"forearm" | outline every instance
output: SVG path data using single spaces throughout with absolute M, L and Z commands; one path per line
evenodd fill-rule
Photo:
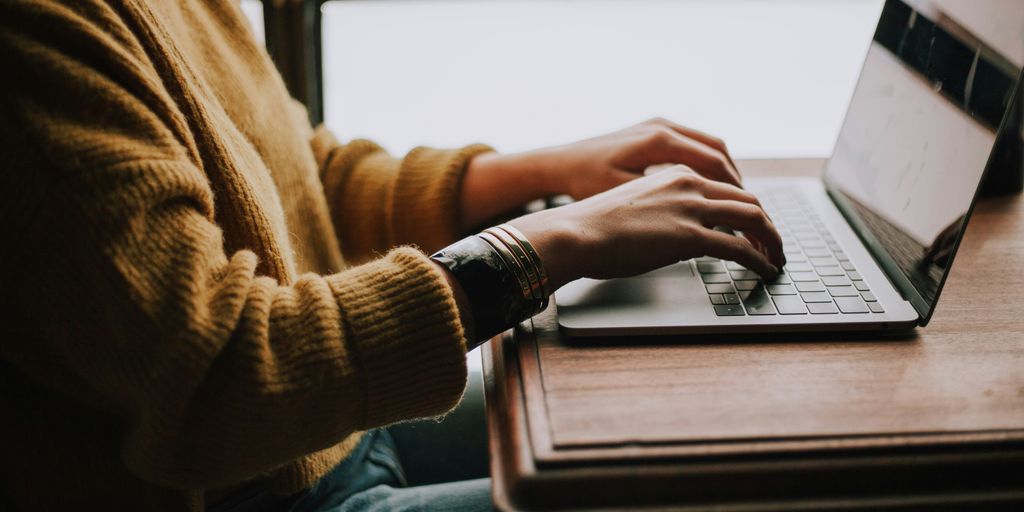
M 471 160 L 464 177 L 460 193 L 460 208 L 459 229 L 465 233 L 485 222 L 534 200 L 559 194 L 561 189 L 543 151 L 533 151 L 524 153 L 504 155 L 492 152 L 478 155 Z

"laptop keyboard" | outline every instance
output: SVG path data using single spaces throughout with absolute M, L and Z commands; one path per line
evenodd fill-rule
M 788 188 L 772 188 L 759 193 L 759 200 L 773 220 L 782 238 L 787 262 L 781 273 L 766 283 L 755 273 L 735 263 L 707 257 L 695 260 L 696 269 L 704 282 L 711 305 L 718 316 L 823 315 L 884 313 L 884 309 L 840 246 L 799 191 Z

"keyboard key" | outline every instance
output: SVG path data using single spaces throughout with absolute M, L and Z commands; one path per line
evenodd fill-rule
M 803 301 L 807 303 L 815 303 L 832 302 L 832 297 L 829 293 L 825 292 L 807 292 L 800 295 Z
M 825 257 L 831 255 L 831 251 L 827 249 L 823 248 L 815 248 L 811 249 L 808 249 L 803 252 L 809 257 Z
M 729 275 L 724 273 L 715 273 L 711 274 L 701 274 L 701 278 L 705 284 L 722 284 L 731 282 Z
M 819 281 L 817 274 L 813 272 L 790 272 L 789 275 L 791 279 L 795 282 L 810 281 Z
M 846 314 L 865 313 L 869 312 L 868 308 L 858 295 L 854 297 L 836 297 L 835 301 L 841 312 Z
M 784 266 L 785 270 L 789 272 L 808 272 L 813 270 L 813 267 L 809 263 L 793 262 L 789 262 Z
M 838 314 L 839 312 L 838 308 L 831 302 L 826 303 L 808 303 L 807 307 L 812 314 Z
M 740 301 L 738 295 L 734 293 L 728 293 L 724 294 L 721 294 L 726 304 L 734 305 L 736 304 L 740 304 Z
M 850 281 L 847 277 L 843 276 L 828 276 L 822 278 L 822 282 L 827 286 L 847 286 L 852 285 Z
M 746 291 L 753 290 L 760 282 L 756 280 L 741 280 L 735 282 L 735 286 L 738 291 Z
M 821 276 L 841 276 L 845 275 L 845 271 L 836 265 L 832 267 L 819 267 L 816 269 L 817 273 Z
M 726 272 L 722 262 L 716 261 L 714 262 L 697 262 L 698 271 L 701 273 L 721 273 Z
M 799 297 L 791 295 L 787 295 L 785 296 L 777 296 L 773 297 L 778 312 L 783 315 L 800 315 L 807 314 L 807 310 L 802 301 Z
M 760 276 L 756 273 L 752 271 L 748 270 L 742 270 L 738 271 L 730 271 L 729 273 L 734 280 L 755 280 L 760 279 Z
M 874 313 L 884 313 L 884 310 L 882 306 L 879 302 L 868 302 L 867 305 L 873 314 Z
M 856 269 L 852 262 L 848 261 L 844 261 L 840 263 L 842 264 L 841 265 L 844 270 L 851 271 L 855 271 Z
M 850 279 L 855 281 L 862 280 L 864 280 L 863 279 L 860 273 L 856 271 L 851 271 L 847 274 Z
M 796 295 L 796 291 L 792 284 L 768 284 L 766 287 L 770 295 Z
M 763 287 L 760 287 L 744 293 L 742 300 L 748 314 L 751 315 L 775 315 L 776 311 L 771 299 Z
M 745 314 L 742 306 L 738 305 L 715 305 L 713 307 L 715 312 L 717 316 L 745 316 Z
M 710 300 L 713 305 L 722 305 L 726 304 L 725 300 L 722 294 L 710 294 L 709 297 Z
M 863 291 L 865 292 L 861 292 L 861 297 L 867 302 L 876 302 L 877 300 L 876 296 L 871 292 L 869 291 Z
M 870 290 L 866 282 L 862 281 L 854 281 L 853 284 L 858 291 L 862 291 L 862 292 Z
M 801 282 L 795 284 L 796 288 L 799 292 L 822 292 L 826 291 L 825 285 L 820 282 Z
M 843 261 L 848 261 L 849 259 L 847 255 L 842 251 L 836 251 L 835 250 L 834 255 L 838 260 Z
M 815 266 L 836 266 L 840 264 L 834 257 L 828 256 L 830 257 L 824 257 L 810 258 L 810 263 Z
M 834 287 L 829 287 L 828 290 L 830 294 L 834 297 L 859 297 L 860 295 L 858 291 L 854 287 L 850 286 L 838 286 Z
M 828 246 L 828 248 L 834 252 L 838 252 L 842 250 L 841 246 L 833 241 L 829 241 Z
M 826 243 L 822 240 L 817 238 L 812 240 L 804 240 L 800 242 L 801 247 L 806 249 L 811 248 L 826 248 Z
M 736 293 L 731 283 L 729 284 L 707 284 L 706 287 L 708 293 L 713 294 Z
M 768 283 L 773 284 L 788 284 L 792 282 L 792 281 L 788 275 L 784 273 L 780 273 L 768 281 Z
M 725 263 L 726 268 L 731 271 L 732 270 L 746 270 L 746 268 L 739 264 L 734 262 L 729 261 Z

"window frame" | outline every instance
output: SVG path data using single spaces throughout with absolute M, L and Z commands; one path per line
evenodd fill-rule
M 306 105 L 312 123 L 317 124 L 323 122 L 324 115 L 323 106 L 322 65 L 321 6 L 326 0 L 262 0 L 263 8 L 265 39 L 267 50 L 278 69 L 291 95 Z

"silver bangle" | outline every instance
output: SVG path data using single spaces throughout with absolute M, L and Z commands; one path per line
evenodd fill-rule
M 505 231 L 514 237 L 520 244 L 533 262 L 538 276 L 544 298 L 550 297 L 551 293 L 549 280 L 545 270 L 540 256 L 528 239 L 520 230 L 508 224 L 500 224 L 497 228 Z
M 540 281 L 539 275 L 536 268 L 536 263 L 528 255 L 514 236 L 505 231 L 498 228 L 489 228 L 483 231 L 492 235 L 500 239 L 524 269 L 529 283 L 530 291 L 530 298 L 540 301 L 546 298 L 543 292 Z
M 524 267 L 521 263 L 498 237 L 490 233 L 485 230 L 477 235 L 495 250 L 504 261 L 519 285 L 523 299 L 529 300 L 533 298 L 531 286 Z

